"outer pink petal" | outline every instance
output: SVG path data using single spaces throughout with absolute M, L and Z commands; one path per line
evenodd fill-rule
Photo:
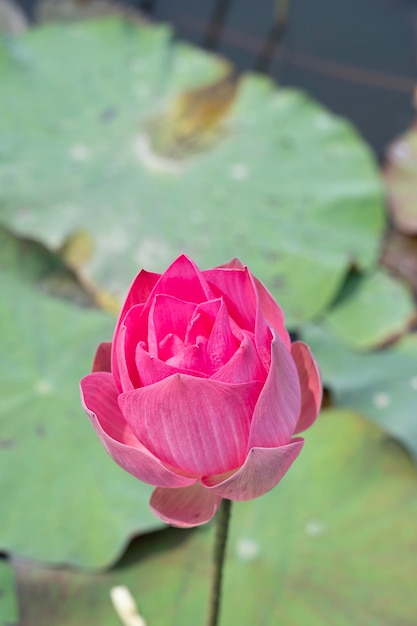
M 255 339 L 258 351 L 268 372 L 271 365 L 270 354 L 270 347 L 273 335 L 278 335 L 282 340 L 289 351 L 291 344 L 289 335 L 284 325 L 284 317 L 282 311 L 264 286 L 257 278 L 250 274 L 253 285 L 253 288 L 257 295 L 257 307 L 255 329 Z
M 158 488 L 153 493 L 150 502 L 150 506 L 154 514 L 166 523 L 183 528 L 198 526 L 210 521 L 217 510 L 221 501 L 220 497 L 203 487 L 198 482 L 193 485 L 188 487 L 177 489 L 170 489 Z
M 310 349 L 305 343 L 299 341 L 292 344 L 291 352 L 298 371 L 300 382 L 302 398 L 301 413 L 295 431 L 297 433 L 304 431 L 312 425 L 317 417 L 321 407 L 322 397 L 322 383 L 319 369 Z
M 273 327 L 276 332 L 283 340 L 289 349 L 291 342 L 289 334 L 285 327 L 285 318 L 282 310 L 265 286 L 256 277 L 252 275 L 254 286 L 258 294 L 261 309 L 263 316 L 269 324 Z
M 129 367 L 126 360 L 125 351 L 125 346 L 127 330 L 125 325 L 121 325 L 118 330 L 117 334 L 115 335 L 112 343 L 111 366 L 113 376 L 115 384 L 119 393 L 128 390 L 133 389 L 135 386 L 131 379 L 129 372 Z
M 130 390 L 140 386 L 140 380 L 136 365 L 136 348 L 140 341 L 147 341 L 147 320 L 144 314 L 144 309 L 145 305 L 134 305 L 127 313 L 114 338 L 112 354 L 112 372 L 119 392 Z M 114 368 L 117 368 L 116 374 Z
M 204 478 L 201 482 L 216 495 L 229 499 L 238 501 L 249 500 L 260 496 L 273 488 L 281 479 L 288 470 L 302 449 L 304 440 L 298 437 L 285 446 L 274 448 L 251 448 L 243 466 L 235 473 L 221 482 L 216 482 L 215 477 Z
M 118 406 L 117 399 L 118 393 L 111 374 L 103 372 L 88 375 L 82 379 L 80 384 L 82 404 L 98 436 L 107 452 L 122 468 L 144 482 L 160 487 L 183 487 L 194 483 L 195 479 L 180 475 L 168 469 L 139 442 L 133 432 L 124 419 Z
M 102 342 L 98 347 L 94 359 L 92 368 L 92 372 L 101 372 L 99 371 L 107 372 L 111 372 L 111 356 L 112 342 Z
M 146 302 L 154 287 L 160 278 L 160 274 L 149 272 L 145 270 L 141 270 L 134 280 L 129 290 L 119 316 L 118 325 L 122 322 L 128 310 L 133 306 L 139 304 L 143 304 Z
M 218 474 L 239 467 L 245 458 L 251 417 L 262 385 L 256 382 L 235 385 L 181 374 L 175 374 L 157 383 L 122 394 L 119 398 L 119 405 L 123 414 L 140 441 L 161 461 L 186 473 L 198 475 Z
M 161 275 L 149 272 L 145 270 L 141 270 L 134 280 L 130 288 L 118 318 L 113 338 L 114 341 L 118 334 L 119 329 L 129 309 L 138 304 L 144 304 L 147 300 L 153 288 Z M 112 371 L 118 385 L 119 377 L 119 365 L 113 354 L 112 356 Z
M 300 413 L 301 407 L 301 393 L 298 372 L 290 352 L 281 337 L 276 336 L 271 345 L 271 364 L 267 379 L 258 400 L 253 416 L 249 440 L 248 449 L 255 447 L 275 447 L 287 444 L 293 436 Z

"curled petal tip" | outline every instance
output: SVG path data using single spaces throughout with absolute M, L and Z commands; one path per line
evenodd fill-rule
M 301 451 L 305 439 L 297 438 L 286 445 L 275 448 L 255 448 L 251 449 L 242 467 L 232 475 L 218 482 L 212 477 L 204 479 L 202 483 L 215 494 L 232 500 L 243 501 L 259 497 L 275 487 L 289 469 Z
M 151 497 L 150 504 L 152 512 L 164 522 L 171 525 L 182 528 L 188 528 L 198 526 L 206 523 L 211 520 L 218 508 L 221 500 L 220 497 L 206 489 L 200 483 L 196 483 L 188 487 L 177 489 L 169 489 L 159 488 L 154 491 Z
M 310 349 L 305 343 L 299 341 L 292 344 L 291 352 L 299 375 L 301 392 L 301 405 L 300 416 L 296 428 L 295 433 L 302 432 L 311 426 L 317 418 L 321 407 L 322 397 L 322 383 L 319 369 Z

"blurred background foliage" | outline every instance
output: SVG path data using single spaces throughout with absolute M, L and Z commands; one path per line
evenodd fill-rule
M 337 15 L 330 7 L 318 33 L 307 36 L 300 16 L 302 3 L 282 3 L 246 15 L 246 34 L 237 2 L 201 2 L 197 13 L 186 3 L 147 3 L 148 13 L 98 0 L 21 3 L 25 12 L 0 0 L 0 268 L 2 295 L 0 306 L 0 498 L 0 624 L 115 625 L 119 623 L 108 598 L 111 585 L 126 583 L 135 595 L 150 626 L 203 623 L 209 587 L 212 526 L 192 531 L 163 530 L 147 509 L 151 489 L 123 473 L 102 451 L 79 405 L 78 380 L 89 371 L 96 344 L 110 338 L 122 297 L 140 267 L 159 272 L 185 250 L 204 268 L 238 256 L 264 281 L 284 308 L 290 329 L 310 344 L 321 368 L 327 396 L 321 417 L 308 435 L 304 452 L 280 485 L 263 499 L 236 505 L 226 571 L 223 623 L 277 625 L 415 625 L 417 472 L 417 343 L 415 334 L 417 279 L 417 139 L 412 119 L 413 67 L 403 62 L 404 40 L 383 72 L 374 66 L 350 68 L 350 61 L 303 55 L 294 43 L 299 35 L 306 45 L 335 43 L 334 23 L 344 24 L 343 2 Z M 301 88 L 290 65 L 337 76 L 326 107 Z M 376 30 L 381 38 L 386 20 L 409 27 L 414 3 L 403 0 L 357 33 L 360 40 Z M 358 88 L 378 90 L 378 117 L 369 112 L 370 100 L 352 96 Z M 151 22 L 165 18 L 178 27 Z M 284 79 L 280 87 L 267 74 Z M 349 94 L 343 111 L 341 95 Z M 349 121 L 335 113 L 351 113 Z M 318 20 L 307 11 L 303 19 Z

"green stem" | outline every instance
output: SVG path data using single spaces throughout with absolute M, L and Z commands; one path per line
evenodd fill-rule
M 274 14 L 274 21 L 265 41 L 255 60 L 253 67 L 254 71 L 258 72 L 267 73 L 274 59 L 277 49 L 281 43 L 286 30 L 288 26 L 290 4 L 290 0 L 276 0 Z
M 218 626 L 221 596 L 222 576 L 225 553 L 232 501 L 223 499 L 220 505 L 216 518 L 217 523 L 214 552 L 214 565 L 209 613 L 208 626 Z

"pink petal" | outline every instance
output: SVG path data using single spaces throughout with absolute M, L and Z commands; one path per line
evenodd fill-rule
M 279 327 L 276 331 L 283 339 L 287 346 L 290 346 L 289 336 L 283 325 L 283 316 L 278 307 L 266 289 L 251 273 L 247 267 L 241 267 L 239 260 L 229 266 L 207 270 L 203 272 L 209 283 L 217 295 L 223 295 L 230 315 L 243 330 L 248 330 L 255 333 L 255 338 L 257 349 L 267 372 L 270 366 L 270 347 L 272 336 L 268 323 L 276 322 Z M 274 318 L 272 320 L 267 319 L 266 314 Z M 280 325 L 277 320 L 281 320 Z
M 149 296 L 153 288 L 161 275 L 141 270 L 134 280 L 130 288 L 118 318 L 113 338 L 115 340 L 121 325 L 129 309 L 138 304 L 144 304 Z M 112 371 L 116 381 L 116 384 L 120 385 L 119 365 L 112 355 Z
M 208 377 L 202 372 L 186 369 L 182 369 L 166 363 L 157 358 L 151 357 L 147 351 L 139 344 L 136 351 L 136 364 L 140 379 L 140 383 L 139 387 L 142 387 L 156 383 L 174 374 L 181 373 L 204 378 Z
M 122 416 L 117 401 L 118 393 L 111 374 L 104 372 L 99 372 L 87 376 L 82 379 L 80 384 L 82 404 L 98 436 L 109 455 L 125 470 L 144 482 L 160 487 L 181 487 L 193 484 L 195 479 L 180 475 L 168 469 L 139 442 L 131 429 Z
M 176 366 L 198 369 L 209 375 L 213 374 L 232 357 L 240 342 L 232 332 L 229 316 L 225 302 L 221 298 L 203 303 L 198 305 L 189 326 L 186 337 L 186 344 L 193 344 L 202 350 L 189 353 L 194 357 L 194 361 L 190 361 L 188 364 L 175 362 Z M 237 327 L 237 334 L 241 336 L 241 332 Z
M 119 327 L 118 333 L 115 334 L 113 342 L 112 363 L 112 372 L 116 383 L 122 391 L 136 387 L 138 383 L 138 376 L 136 371 L 134 354 L 137 344 L 144 339 L 147 340 L 147 320 L 144 314 L 145 304 L 139 304 L 131 307 L 127 312 L 124 319 Z
M 116 387 L 119 393 L 123 391 L 134 389 L 135 385 L 133 384 L 129 374 L 129 369 L 126 361 L 125 352 L 126 326 L 121 325 L 119 328 L 118 332 L 114 337 L 112 345 L 111 366 L 113 376 Z
M 167 334 L 159 345 L 159 351 L 158 349 L 160 359 L 168 362 L 172 359 L 175 359 L 176 355 L 180 352 L 184 350 L 184 340 L 177 335 L 172 333 Z
M 184 342 L 188 324 L 191 319 L 196 308 L 194 303 L 184 301 L 172 296 L 158 294 L 154 298 L 150 310 L 148 320 L 148 349 L 151 356 L 158 356 L 164 360 L 166 359 L 159 353 L 159 347 L 161 343 L 167 335 L 173 334 L 177 336 Z
M 174 366 L 180 372 L 191 374 L 193 372 L 197 371 L 199 377 L 209 377 L 212 372 L 212 367 L 207 355 L 206 346 L 202 343 L 197 346 L 186 346 L 174 356 L 168 360 L 167 364 Z
M 264 317 L 267 321 L 269 325 L 273 327 L 277 334 L 281 337 L 289 349 L 291 342 L 289 334 L 285 327 L 285 320 L 283 312 L 273 297 L 264 285 L 256 277 L 252 275 L 253 282 L 258 295 L 261 309 Z
M 128 311 L 137 303 L 143 304 L 146 298 L 146 303 L 143 307 L 143 319 L 147 319 L 155 294 L 171 295 L 186 301 L 198 303 L 212 298 L 213 294 L 203 275 L 193 261 L 184 255 L 180 255 L 162 275 L 142 271 L 136 278 L 129 291 L 128 296 L 120 314 L 114 337 L 115 342 Z M 119 372 L 119 367 L 123 367 L 124 360 L 121 354 L 119 341 L 118 349 L 114 351 L 112 358 L 112 371 L 117 385 L 120 391 L 129 388 L 129 382 L 132 371 L 125 368 L 124 372 Z M 130 364 L 132 368 L 134 358 L 130 357 Z M 133 387 L 137 385 L 133 382 Z
M 134 305 L 127 313 L 117 332 L 114 337 L 113 343 L 112 360 L 112 372 L 119 392 L 130 390 L 135 388 L 140 385 L 140 380 L 136 365 L 136 347 L 141 340 L 147 340 L 147 321 L 144 312 L 145 305 Z
M 261 393 L 254 412 L 249 440 L 248 449 L 255 447 L 273 447 L 282 446 L 288 443 L 294 433 L 301 407 L 301 397 L 300 384 L 297 369 L 291 354 L 282 339 L 276 335 L 271 346 L 271 364 L 267 379 Z
M 213 298 L 213 294 L 202 273 L 194 262 L 185 255 L 181 255 L 174 261 L 160 277 L 153 289 L 148 302 L 148 306 L 156 294 L 161 294 L 170 295 L 185 301 L 192 302 L 197 304 Z
M 299 419 L 297 423 L 295 433 L 302 432 L 311 426 L 314 422 L 321 408 L 322 396 L 322 383 L 319 369 L 310 349 L 304 342 L 293 342 L 291 352 L 298 371 L 301 389 L 301 411 Z
M 284 326 L 284 318 L 282 312 L 262 283 L 251 274 L 254 290 L 257 295 L 257 304 L 255 328 L 255 337 L 256 345 L 262 361 L 267 371 L 269 371 L 271 364 L 271 360 L 270 347 L 273 335 L 274 333 L 281 338 L 288 349 L 290 349 L 291 343 L 289 335 Z M 274 324 L 279 327 L 275 328 Z
M 241 344 L 231 359 L 212 376 L 211 379 L 230 383 L 243 383 L 253 381 L 257 381 L 264 383 L 266 376 L 265 370 L 261 362 L 253 340 L 249 334 L 245 333 Z
M 98 347 L 94 359 L 92 368 L 92 372 L 101 372 L 99 371 L 107 372 L 111 372 L 111 356 L 112 342 L 102 342 Z
M 203 271 L 205 278 L 217 296 L 223 296 L 225 300 L 229 314 L 237 323 L 241 329 L 245 330 L 254 331 L 257 305 L 257 295 L 254 289 L 248 268 L 242 267 L 222 267 Z
M 119 405 L 123 414 L 140 441 L 158 458 L 168 465 L 197 476 L 224 472 L 240 466 L 245 457 L 251 417 L 262 385 L 256 382 L 235 385 L 181 374 L 176 374 L 155 384 L 122 394 L 119 398 Z
M 217 482 L 215 477 L 209 477 L 202 479 L 201 483 L 217 495 L 228 499 L 241 501 L 248 500 L 261 496 L 271 489 L 281 480 L 301 451 L 304 441 L 301 437 L 284 446 L 273 448 L 252 448 L 249 452 L 244 465 L 236 472 L 221 482 Z
M 245 267 L 243 264 L 237 257 L 233 258 L 228 262 L 224 264 L 217 266 L 216 270 L 217 269 L 244 269 Z
M 231 327 L 230 320 L 226 304 L 222 300 L 211 331 L 207 347 L 207 350 L 214 372 L 230 360 L 241 342 L 233 333 Z M 238 331 L 240 336 L 242 334 Z
M 191 486 L 178 489 L 169 489 L 159 488 L 154 491 L 151 497 L 150 506 L 153 513 L 163 521 L 168 524 L 183 528 L 193 527 L 209 522 L 217 510 L 221 501 L 220 497 L 202 487 L 198 482 Z
M 221 307 L 221 299 L 216 299 L 201 303 L 196 307 L 193 315 L 189 322 L 186 335 L 185 340 L 188 345 L 197 344 L 202 337 L 208 340 Z
M 144 304 L 147 300 L 153 289 L 160 277 L 160 274 L 149 272 L 145 270 L 141 270 L 134 280 L 129 290 L 119 316 L 118 323 L 116 327 L 116 333 L 118 327 L 123 320 L 128 310 L 138 304 Z

